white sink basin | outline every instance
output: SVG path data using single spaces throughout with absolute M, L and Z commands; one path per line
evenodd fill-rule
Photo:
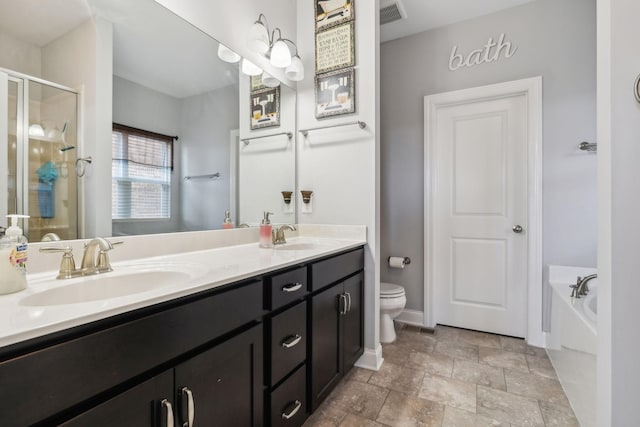
M 196 268 L 189 268 L 185 266 L 141 268 L 128 267 L 123 271 L 116 271 L 94 276 L 88 276 L 69 280 L 74 282 L 32 294 L 22 299 L 19 304 L 26 306 L 45 306 L 73 304 L 104 300 L 121 297 L 154 290 L 169 286 L 178 286 L 196 278 L 204 273 L 204 269 Z M 60 281 L 51 281 L 56 285 L 60 285 Z

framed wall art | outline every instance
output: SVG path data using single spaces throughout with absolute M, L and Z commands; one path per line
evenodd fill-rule
M 353 20 L 355 15 L 354 6 L 355 0 L 315 0 L 315 13 L 316 31 L 341 23 Z
M 260 90 L 265 89 L 268 87 L 262 83 L 262 74 L 261 74 L 257 76 L 250 76 L 250 91 L 252 92 Z
M 315 82 L 316 108 L 316 118 L 332 117 L 333 116 L 355 113 L 356 109 L 355 86 L 355 71 L 353 67 L 348 69 L 331 72 L 323 75 L 316 75 Z
M 280 87 L 276 87 L 276 88 L 250 93 L 251 123 L 251 130 L 254 130 L 263 128 L 280 126 Z
M 355 21 L 344 23 L 316 33 L 316 74 L 320 74 L 331 71 L 344 68 L 355 66 Z

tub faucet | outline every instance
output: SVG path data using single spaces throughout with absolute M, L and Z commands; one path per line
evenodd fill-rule
M 286 224 L 276 228 L 274 227 L 273 231 L 272 232 L 272 243 L 275 245 L 283 244 L 287 243 L 285 237 L 284 230 L 287 229 L 291 231 L 296 231 L 296 230 L 295 226 L 287 224 Z
M 587 275 L 583 278 L 579 276 L 577 277 L 577 281 L 575 285 L 571 285 L 572 290 L 571 297 L 579 298 L 584 295 L 587 295 L 589 291 L 588 282 L 593 279 L 597 278 L 597 274 Z

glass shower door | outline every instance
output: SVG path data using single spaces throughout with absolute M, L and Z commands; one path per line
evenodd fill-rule
M 0 193 L 3 197 L 0 201 L 0 225 L 4 227 L 8 224 L 5 215 L 19 212 L 19 174 L 17 142 L 20 137 L 21 107 L 21 96 L 22 82 L 0 71 L 0 149 L 2 153 L 0 157 Z M 6 188 L 7 192 L 2 191 Z
M 55 87 L 29 80 L 27 91 L 29 100 L 28 111 L 28 143 L 25 147 L 27 151 L 26 172 L 24 179 L 29 192 L 24 207 L 30 217 L 28 229 L 28 240 L 39 241 L 48 233 L 54 233 L 64 240 L 78 238 L 78 205 L 77 176 L 75 172 L 75 160 L 77 156 L 77 119 L 78 113 L 77 94 Z

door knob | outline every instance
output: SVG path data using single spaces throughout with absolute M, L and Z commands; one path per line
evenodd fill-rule
M 520 234 L 518 233 L 522 233 L 523 229 L 523 227 L 519 225 L 516 225 L 512 228 L 513 232 Z

